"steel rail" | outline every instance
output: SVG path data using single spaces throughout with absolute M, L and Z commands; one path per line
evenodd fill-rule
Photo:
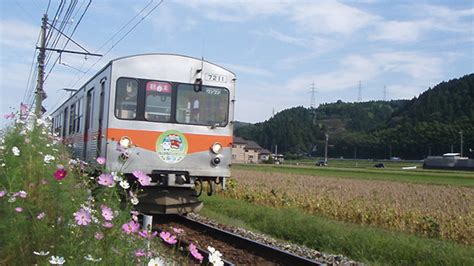
M 288 252 L 241 236 L 204 223 L 199 222 L 184 216 L 176 215 L 171 215 L 168 217 L 171 221 L 179 223 L 199 231 L 201 231 L 210 236 L 223 241 L 239 249 L 251 251 L 262 257 L 279 263 L 285 265 L 323 265 L 324 263 L 295 255 Z M 224 260 L 225 265 L 232 265 L 232 263 Z M 207 250 L 200 249 L 200 252 L 205 252 L 208 256 Z

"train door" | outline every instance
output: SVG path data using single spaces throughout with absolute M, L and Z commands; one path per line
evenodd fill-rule
M 105 152 L 102 150 L 103 136 L 104 131 L 103 127 L 104 115 L 105 92 L 105 85 L 106 79 L 105 77 L 100 80 L 100 89 L 99 112 L 98 127 L 97 148 L 97 156 L 105 156 Z
M 86 100 L 85 117 L 84 138 L 83 159 L 87 161 L 89 159 L 88 152 L 90 152 L 90 143 L 92 132 L 91 133 L 92 127 L 93 110 L 94 104 L 93 105 L 94 95 L 94 88 L 92 88 L 87 91 Z
M 66 139 L 67 129 L 67 123 L 68 111 L 68 107 L 66 107 L 63 114 L 63 126 L 62 137 L 64 141 Z

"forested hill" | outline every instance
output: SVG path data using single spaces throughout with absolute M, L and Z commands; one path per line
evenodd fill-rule
M 271 149 L 278 145 L 278 152 L 289 154 L 309 154 L 321 156 L 323 152 L 325 134 L 329 135 L 329 153 L 330 157 L 361 158 L 387 158 L 394 156 L 410 159 L 421 159 L 429 155 L 439 155 L 452 150 L 456 152 L 460 152 L 460 135 L 462 130 L 464 145 L 462 154 L 473 157 L 468 148 L 474 149 L 474 73 L 463 77 L 439 84 L 411 100 L 377 101 L 354 103 L 345 103 L 341 101 L 321 105 L 316 109 L 309 109 L 302 107 L 296 107 L 285 110 L 264 122 L 253 124 L 241 124 L 235 131 L 235 135 L 255 141 L 267 149 Z
M 401 120 L 408 120 L 412 122 L 434 121 L 441 122 L 474 121 L 474 74 L 470 74 L 458 79 L 454 79 L 447 82 L 443 82 L 437 85 L 433 88 L 430 88 L 418 97 L 411 100 L 402 108 L 396 111 L 391 119 L 391 124 L 395 124 Z

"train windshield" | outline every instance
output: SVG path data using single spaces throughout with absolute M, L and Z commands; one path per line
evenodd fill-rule
M 229 93 L 227 89 L 203 86 L 202 91 L 196 92 L 193 85 L 187 84 L 181 84 L 177 86 L 176 119 L 178 123 L 215 126 L 225 126 L 227 123 L 227 118 Z
M 164 82 L 152 81 L 148 81 L 146 84 L 145 114 L 145 119 L 151 121 L 166 122 L 170 121 L 171 115 L 172 93 L 172 87 L 170 83 Z
M 137 102 L 138 88 L 138 84 L 137 80 L 128 78 L 120 78 L 117 82 L 116 95 L 116 99 L 115 114 L 118 118 L 125 119 L 136 119 Z
M 229 90 L 222 87 L 218 87 L 202 86 L 202 90 L 196 91 L 193 84 L 188 84 L 128 78 L 119 78 L 116 85 L 115 116 L 119 119 L 175 123 L 222 127 L 226 126 L 228 122 L 229 96 Z

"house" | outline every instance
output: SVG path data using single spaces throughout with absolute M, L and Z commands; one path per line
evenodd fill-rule
M 244 140 L 243 138 L 233 136 L 232 155 L 232 163 L 259 163 L 259 153 L 264 149 L 257 144 L 257 142 Z
M 263 149 L 259 151 L 259 160 L 262 161 L 268 161 L 270 158 L 272 154 L 269 150 L 265 149 Z

